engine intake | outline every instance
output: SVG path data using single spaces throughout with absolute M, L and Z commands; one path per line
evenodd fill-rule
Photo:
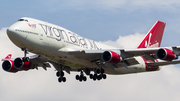
M 164 48 L 160 49 L 157 51 L 157 57 L 162 60 L 173 61 L 171 60 L 176 59 L 176 55 L 175 54 L 172 50 Z
M 3 70 L 9 72 L 15 73 L 19 71 L 14 67 L 14 61 L 8 60 L 7 60 L 3 62 L 2 65 Z
M 14 67 L 19 70 L 27 70 L 31 69 L 31 63 L 29 62 L 22 62 L 24 61 L 20 58 L 16 58 L 14 61 Z
M 102 55 L 102 59 L 104 62 L 113 63 L 111 64 L 116 64 L 120 62 L 121 60 L 121 59 L 120 55 L 112 51 L 105 51 Z

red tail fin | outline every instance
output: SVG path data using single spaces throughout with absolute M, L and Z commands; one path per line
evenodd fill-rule
M 163 34 L 166 23 L 159 21 L 158 20 L 148 33 L 137 48 L 147 48 L 160 47 Z
M 6 56 L 5 59 L 11 59 L 11 56 L 13 55 L 10 54 Z

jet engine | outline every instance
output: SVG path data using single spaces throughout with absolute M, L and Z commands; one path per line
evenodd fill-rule
M 19 70 L 26 70 L 26 71 L 30 69 L 31 69 L 32 66 L 31 65 L 30 61 L 28 62 L 22 62 L 24 61 L 20 58 L 16 58 L 14 61 L 14 67 Z
M 162 60 L 173 61 L 171 60 L 176 59 L 176 55 L 175 54 L 172 50 L 164 48 L 160 49 L 157 51 L 157 57 Z
M 15 73 L 19 71 L 14 67 L 14 61 L 11 60 L 7 60 L 3 62 L 2 65 L 3 70 L 8 72 Z
M 102 55 L 102 59 L 104 62 L 113 63 L 111 64 L 116 64 L 120 62 L 121 60 L 121 59 L 120 55 L 112 51 L 105 51 Z

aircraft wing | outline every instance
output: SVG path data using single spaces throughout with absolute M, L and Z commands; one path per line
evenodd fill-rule
M 174 53 L 174 59 L 177 59 L 177 55 L 178 57 L 180 54 L 180 46 L 175 46 L 177 47 L 166 47 L 150 48 L 146 48 L 130 49 L 120 49 L 104 50 L 85 50 L 71 51 L 68 53 L 78 58 L 87 60 L 93 62 L 99 60 L 104 60 L 102 59 L 102 55 L 103 55 L 105 51 L 112 51 L 120 55 L 120 57 L 124 60 L 122 61 L 126 61 L 128 65 L 132 65 L 137 64 L 139 63 L 133 58 L 136 56 L 143 56 L 143 58 L 147 59 L 145 60 L 150 60 L 154 61 L 154 59 L 158 59 L 157 52 L 160 51 L 158 54 L 162 54 L 163 56 L 163 53 L 159 50 L 163 50 L 166 56 L 170 54 L 169 51 Z M 154 64 L 152 63 L 151 65 L 156 65 L 161 66 L 159 65 L 176 64 L 180 62 L 178 61 L 175 62 L 169 61 L 167 58 L 168 62 L 162 62 L 154 63 Z M 164 59 L 162 58 L 161 58 L 162 60 Z
M 100 50 L 84 50 L 70 51 L 69 54 L 74 55 L 76 57 L 88 60 L 94 60 L 101 59 L 102 55 L 105 51 L 113 51 L 120 54 L 122 56 L 120 57 L 127 58 L 132 58 L 130 57 L 145 55 L 156 54 L 156 52 L 161 48 L 144 48 L 140 49 L 116 49 Z
M 46 62 L 48 62 L 47 58 L 45 58 L 39 55 L 34 55 L 29 57 L 31 62 L 34 66 L 41 67 L 45 70 L 48 70 L 46 69 L 51 67 L 49 63 Z
M 5 58 L 1 60 L 4 61 L 2 65 L 2 66 L 5 71 L 15 73 L 22 70 L 26 70 L 26 71 L 30 69 L 34 69 L 34 68 L 38 69 L 38 67 L 42 67 L 43 69 L 47 70 L 47 68 L 50 68 L 50 64 L 46 62 L 48 62 L 48 61 L 47 59 L 43 57 L 38 55 L 34 55 L 29 57 L 29 61 L 23 62 L 22 58 L 17 58 L 15 59 L 11 58 L 11 54 L 10 54 Z

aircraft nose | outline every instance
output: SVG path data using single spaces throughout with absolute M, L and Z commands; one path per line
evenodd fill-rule
M 14 26 L 10 26 L 7 30 L 7 34 L 10 39 L 15 39 L 17 35 L 16 34 L 16 30 L 15 32 L 16 28 Z
M 21 31 L 21 26 L 18 26 L 20 25 L 16 23 L 12 25 L 7 29 L 7 34 L 9 38 L 12 42 L 18 46 L 22 45 L 23 44 L 25 40 L 26 34 L 23 34 L 22 29 Z

